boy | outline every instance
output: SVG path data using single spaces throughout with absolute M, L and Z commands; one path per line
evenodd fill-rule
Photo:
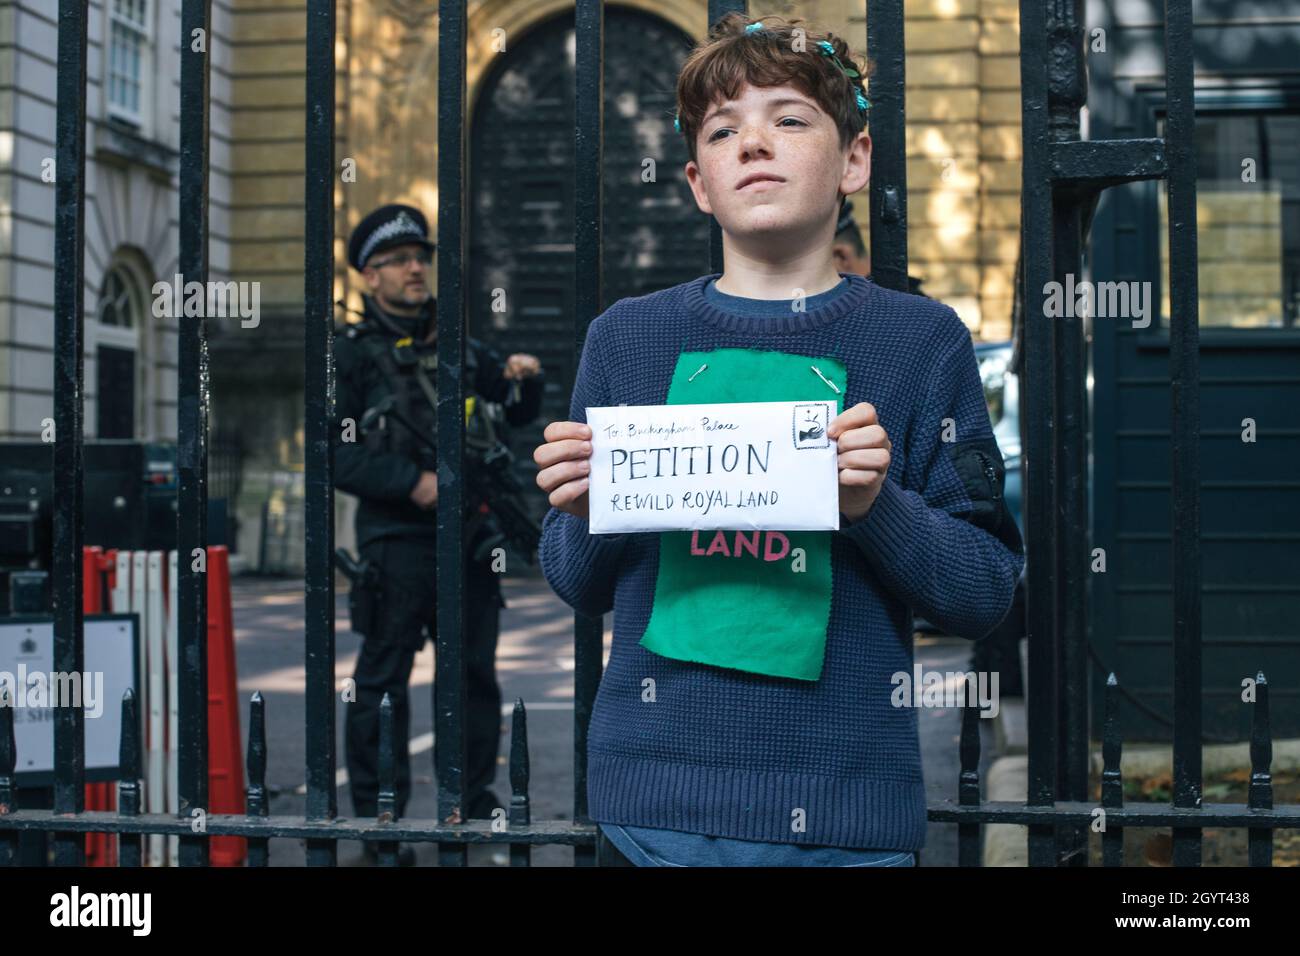
M 1002 463 L 989 422 L 969 333 L 950 307 L 834 271 L 831 247 L 841 200 L 868 184 L 870 154 L 861 81 L 845 41 L 779 20 L 728 14 L 686 61 L 678 82 L 678 123 L 688 145 L 687 177 L 700 210 L 717 218 L 723 232 L 725 272 L 617 303 L 591 323 L 576 378 L 569 421 L 550 423 L 534 456 L 551 507 L 544 520 L 539 559 L 549 583 L 568 604 L 591 616 L 614 610 L 614 643 L 590 719 L 588 811 L 609 839 L 637 865 L 909 865 L 925 840 L 926 813 L 915 709 L 897 705 L 896 675 L 912 675 L 911 624 L 914 610 L 950 633 L 975 639 L 991 631 L 1007 612 L 1023 562 L 1021 538 L 1001 499 Z M 826 431 L 838 448 L 840 529 L 836 532 L 765 532 L 761 551 L 734 532 L 593 535 L 588 532 L 589 407 L 727 401 L 798 401 L 834 399 L 841 410 Z

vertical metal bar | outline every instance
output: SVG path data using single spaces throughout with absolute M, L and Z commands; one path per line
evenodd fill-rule
M 393 704 L 390 693 L 385 691 L 380 706 L 380 732 L 378 760 L 378 770 L 379 788 L 377 800 L 377 817 L 380 822 L 394 822 L 398 817 L 396 786 L 396 759 L 394 745 Z
M 575 14 L 576 67 L 575 74 L 575 299 L 573 338 L 576 369 L 590 322 L 601 312 L 603 261 L 602 249 L 603 137 L 603 63 L 604 13 L 602 0 L 577 0 Z M 603 617 L 590 617 L 575 611 L 574 620 L 575 662 L 574 685 L 574 823 L 587 822 L 587 738 L 592 709 L 601 677 L 603 661 Z M 595 865 L 594 847 L 574 847 L 574 863 L 579 866 Z
M 53 468 L 53 555 L 54 669 L 67 674 L 83 672 L 83 489 L 84 343 L 85 111 L 88 7 L 84 0 L 59 0 L 56 142 L 54 401 L 55 438 Z M 84 812 L 84 717 L 82 707 L 62 706 L 55 708 L 54 745 L 55 779 L 54 810 L 61 815 Z M 84 863 L 84 835 L 55 833 L 54 843 L 56 866 L 78 866 Z
M 1267 682 L 1262 671 L 1256 676 L 1255 699 L 1252 712 L 1252 725 L 1250 746 L 1251 774 L 1248 802 L 1250 810 L 1271 814 L 1273 803 L 1273 791 L 1271 773 L 1272 745 Z M 1271 827 L 1248 829 L 1249 866 L 1272 867 L 1274 832 Z
M 267 758 L 265 727 L 265 709 L 263 695 L 258 691 L 252 695 L 250 706 L 250 716 L 246 763 L 248 778 L 246 789 L 246 814 L 250 817 L 268 817 L 269 811 L 265 781 Z M 266 867 L 269 861 L 269 840 L 265 838 L 249 838 L 248 866 L 253 867 Z
M 17 792 L 15 773 L 17 759 L 14 726 L 15 701 L 9 683 L 0 685 L 0 815 L 7 814 L 17 809 Z M 0 830 L 0 866 L 13 866 L 18 864 L 19 831 L 14 829 Z
M 464 769 L 467 749 L 465 714 L 466 669 L 463 604 L 465 563 L 463 559 L 464 469 L 464 332 L 466 308 L 464 278 L 466 240 L 465 211 L 466 127 L 466 0 L 439 0 L 438 87 L 438 169 L 437 276 L 438 370 L 437 642 L 434 699 L 439 816 L 443 822 L 464 822 Z M 464 866 L 467 862 L 466 844 L 439 844 L 439 866 Z
M 1167 105 L 1166 150 L 1168 158 L 1168 222 L 1172 468 L 1173 667 L 1174 673 L 1174 807 L 1200 808 L 1202 783 L 1202 617 L 1201 612 L 1199 342 L 1195 133 L 1192 0 L 1165 0 L 1165 62 Z M 1201 830 L 1190 827 L 1173 829 L 1173 866 L 1200 866 Z
M 133 690 L 129 687 L 124 694 L 121 706 L 121 725 L 119 759 L 119 785 L 118 789 L 119 815 L 125 818 L 137 816 L 140 812 L 141 748 L 141 726 L 136 706 L 136 698 Z M 118 838 L 118 854 L 120 867 L 140 867 L 142 860 L 142 837 L 137 834 L 119 833 Z
M 960 766 L 958 795 L 960 806 L 980 806 L 979 774 L 978 769 L 980 753 L 979 721 L 980 717 L 975 687 L 969 675 L 964 680 L 965 704 L 963 708 L 959 750 Z M 973 867 L 980 865 L 981 824 L 963 823 L 958 825 L 958 866 Z
M 1118 809 L 1123 807 L 1123 782 L 1121 766 L 1122 742 L 1118 722 L 1118 689 L 1116 676 L 1112 671 L 1107 678 L 1105 696 L 1105 713 L 1103 733 L 1103 768 L 1101 786 L 1102 809 Z M 1103 865 L 1107 867 L 1122 867 L 1124 832 L 1122 827 L 1107 822 L 1103 834 Z
M 715 217 L 710 217 L 709 244 L 710 272 L 721 274 L 724 270 L 724 255 L 723 238 L 720 226 Z M 746 13 L 748 9 L 747 0 L 709 0 L 707 7 L 707 28 L 711 29 L 716 22 L 730 12 Z
M 1052 199 L 1049 159 L 1047 103 L 1048 90 L 1046 4 L 1041 0 L 1020 0 L 1022 135 L 1022 244 L 1024 271 L 1024 321 L 1025 381 L 1022 387 L 1026 483 L 1027 623 L 1030 673 L 1025 691 L 1027 700 L 1029 777 L 1026 803 L 1030 806 L 1050 806 L 1055 802 L 1057 742 L 1055 650 L 1057 643 L 1056 589 L 1054 416 L 1056 407 L 1055 322 L 1043 309 L 1043 289 L 1053 276 Z M 1055 865 L 1054 826 L 1032 824 L 1028 829 L 1030 866 Z
M 396 768 L 394 714 L 394 705 L 390 694 L 385 692 L 381 701 L 379 717 L 379 762 L 378 766 L 379 788 L 377 803 L 377 820 L 381 823 L 394 823 L 398 818 L 396 786 Z M 383 866 L 398 866 L 398 844 L 394 841 L 382 841 L 376 845 L 378 863 Z
M 526 708 L 521 698 L 516 698 L 512 716 L 511 747 L 509 762 L 509 775 L 512 793 L 509 811 L 509 827 L 528 827 L 531 821 L 530 800 L 528 790 L 530 772 Z M 527 844 L 512 844 L 510 846 L 510 866 L 531 866 L 531 846 Z
M 1089 760 L 1087 637 L 1087 499 L 1085 342 L 1083 318 L 1067 315 L 1053 320 L 1057 326 L 1056 373 L 1059 381 L 1057 419 L 1058 502 L 1056 627 L 1060 636 L 1056 667 L 1060 682 L 1057 702 L 1060 733 L 1058 741 L 1057 792 L 1065 800 L 1087 800 Z M 1068 288 L 1066 272 L 1081 280 L 1083 237 L 1079 196 L 1058 191 L 1053 203 L 1054 278 Z M 1058 854 L 1073 865 L 1087 865 L 1088 827 L 1075 824 L 1058 828 Z M 1074 111 L 1076 135 L 1078 113 Z
M 307 820 L 332 820 L 337 816 L 335 687 L 333 457 L 331 433 L 335 396 L 333 359 L 335 58 L 335 0 L 308 0 L 306 30 L 305 231 L 305 395 L 304 428 L 306 443 L 304 517 L 305 523 L 305 674 Z M 336 840 L 307 840 L 307 865 L 334 866 L 338 860 Z
M 192 823 L 208 806 L 207 602 L 206 546 L 207 542 L 207 458 L 209 383 L 206 315 L 178 317 L 178 515 L 177 519 L 179 732 L 178 739 L 178 817 Z M 183 0 L 181 22 L 179 266 L 184 283 L 199 282 L 205 290 L 208 279 L 209 53 L 211 42 L 210 0 Z M 207 866 L 208 842 L 205 835 L 193 831 L 179 838 L 179 858 L 181 866 Z
M 1056 372 L 1059 383 L 1055 410 L 1058 501 L 1055 562 L 1058 569 L 1055 628 L 1060 637 L 1057 656 L 1059 729 L 1057 775 L 1057 793 L 1066 800 L 1087 800 L 1088 788 L 1088 705 L 1086 568 L 1087 564 L 1086 357 L 1084 319 L 1072 310 L 1054 321 L 1057 327 Z M 1067 0 L 1048 5 L 1047 23 L 1050 65 L 1048 79 L 1049 137 L 1051 142 L 1080 140 L 1080 110 L 1086 102 L 1082 0 Z M 1072 289 L 1081 277 L 1086 190 L 1056 189 L 1052 203 L 1053 279 Z M 1078 825 L 1058 827 L 1058 857 L 1080 867 L 1087 864 L 1088 828 Z
M 905 103 L 904 4 L 901 0 L 868 0 L 866 7 L 867 25 L 867 53 L 876 68 L 868 86 L 871 103 L 870 130 L 873 141 L 870 189 L 870 258 L 872 279 L 878 286 L 903 291 L 908 291 L 907 205 Z

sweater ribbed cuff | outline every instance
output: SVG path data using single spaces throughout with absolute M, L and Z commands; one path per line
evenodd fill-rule
M 608 562 L 616 561 L 630 537 L 630 533 L 604 534 L 590 534 L 588 520 L 556 509 L 555 519 L 560 525 L 561 537 L 567 554 L 565 562 L 569 568 L 584 569 L 588 573 Z

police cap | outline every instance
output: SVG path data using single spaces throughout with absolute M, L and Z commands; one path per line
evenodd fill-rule
M 852 226 L 856 226 L 854 215 L 853 205 L 846 195 L 843 199 L 837 223 L 835 229 L 835 235 Z
M 429 229 L 427 220 L 422 212 L 412 206 L 400 204 L 389 204 L 375 210 L 366 216 L 352 232 L 348 247 L 348 261 L 351 266 L 360 271 L 374 254 L 395 246 L 414 243 L 431 250 L 437 247 L 428 239 Z

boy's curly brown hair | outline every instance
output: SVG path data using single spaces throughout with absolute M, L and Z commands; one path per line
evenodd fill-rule
M 705 40 L 697 45 L 683 65 L 677 83 L 678 124 L 692 161 L 696 161 L 696 139 L 706 114 L 716 101 L 735 99 L 745 83 L 760 87 L 790 85 L 812 98 L 832 119 L 840 131 L 841 147 L 845 149 L 866 126 L 866 116 L 859 106 L 859 96 L 865 102 L 863 81 L 873 70 L 869 61 L 861 65 L 844 39 L 803 26 L 804 20 L 767 16 L 758 20 L 734 11 L 716 21 Z M 840 64 L 859 73 L 858 78 L 847 76 L 819 46 L 823 41 L 831 43 Z M 761 24 L 761 28 L 747 29 L 754 24 Z

